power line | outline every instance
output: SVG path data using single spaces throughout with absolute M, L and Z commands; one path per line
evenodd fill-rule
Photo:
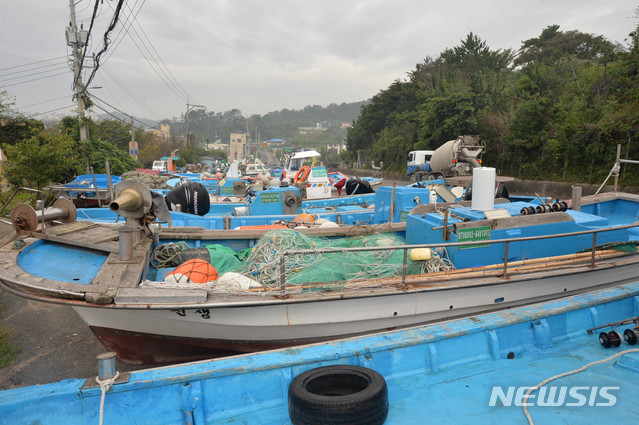
M 48 59 L 42 60 L 21 65 L 18 65 L 4 68 L 0 68 L 0 71 L 2 71 L 10 69 L 14 69 L 16 68 L 29 66 L 45 62 L 54 61 L 52 60 L 66 59 L 66 56 L 61 56 L 63 57 L 59 57 Z
M 26 74 L 21 76 L 13 77 L 4 79 L 0 79 L 0 83 L 2 83 L 8 81 L 20 79 L 37 75 L 45 74 L 49 72 L 57 71 L 63 69 L 68 70 L 68 68 L 66 65 L 63 67 L 59 67 L 57 68 L 44 71 L 41 71 L 30 74 Z
M 112 31 L 117 23 L 119 18 L 119 16 L 124 0 L 119 0 L 111 22 L 104 34 L 104 45 L 100 51 L 95 55 L 95 66 L 87 82 L 86 86 L 89 86 L 99 68 L 99 61 L 101 56 L 107 49 L 110 41 L 109 36 Z
M 124 14 L 122 19 L 130 25 L 121 27 L 118 37 L 121 35 L 123 36 L 117 41 L 117 46 L 122 41 L 124 34 L 129 36 L 136 47 L 153 70 L 169 89 L 179 98 L 183 101 L 187 101 L 191 97 L 181 85 L 172 73 L 156 49 L 137 19 L 137 17 L 146 0 L 144 0 L 137 12 L 134 10 L 137 4 L 137 0 L 132 8 L 127 5 L 126 6 L 129 11 L 128 15 Z M 148 56 L 144 52 L 134 37 L 128 30 L 131 29 L 148 54 Z M 134 26 L 134 22 L 145 37 L 143 39 Z
M 164 68 L 168 74 L 165 74 L 172 84 L 188 99 L 190 97 L 188 94 L 173 75 L 170 70 L 166 65 L 162 58 L 157 51 L 141 25 L 137 19 L 137 13 L 132 19 L 138 26 L 140 30 L 144 36 L 155 55 L 160 61 Z M 133 30 L 147 50 L 153 59 L 153 55 L 142 38 L 132 26 Z M 154 58 L 154 60 L 157 65 L 157 60 L 156 62 Z M 146 0 L 144 0 L 143 3 L 144 4 Z M 169 75 L 171 78 L 168 78 Z
M 57 76 L 67 74 L 66 70 L 65 72 L 60 73 L 42 77 L 29 80 L 1 86 L 2 88 L 15 86 L 18 85 L 26 83 L 40 80 Z
M 69 97 L 66 95 L 60 97 L 44 101 L 32 104 L 21 106 L 16 107 L 17 110 L 22 109 L 34 106 L 37 106 L 45 103 L 49 103 L 58 100 L 63 99 Z
M 183 101 L 187 101 L 184 95 L 176 90 L 175 85 L 172 86 L 167 80 L 171 80 L 165 75 L 163 76 L 156 68 L 156 66 L 161 69 L 157 63 L 157 62 L 148 48 L 133 26 L 133 20 L 129 21 L 128 15 L 127 17 L 126 15 L 122 18 L 130 22 L 129 27 L 134 33 L 138 38 L 155 64 L 155 67 L 145 52 L 141 49 L 139 45 L 127 29 L 126 33 L 144 58 L 156 74 L 169 89 L 179 98 Z
M 1 75 L 0 76 L 1 77 L 18 74 L 31 71 L 34 70 L 46 68 L 54 66 L 58 66 L 62 64 L 67 64 L 66 60 L 63 62 L 58 62 L 53 64 L 43 65 L 41 66 L 28 69 L 27 70 L 15 71 Z
M 115 110 L 127 116 L 131 116 L 128 114 L 110 104 L 94 95 L 92 95 L 92 99 L 96 99 L 100 102 L 105 104 Z M 150 128 L 156 128 L 154 127 L 149 125 L 135 118 L 133 118 L 133 120 L 138 122 L 143 125 Z
M 120 26 L 119 30 L 115 38 L 115 45 L 108 54 L 104 61 L 106 62 L 113 54 L 113 53 L 118 47 L 121 42 L 124 38 L 124 37 L 128 32 L 126 21 L 124 25 Z M 141 10 L 141 7 L 144 5 L 144 1 L 136 13 L 136 17 Z M 135 4 L 133 5 L 133 9 L 136 7 L 139 0 L 136 0 Z M 132 22 L 129 22 L 129 28 L 132 24 Z M 112 7 L 109 3 L 109 6 L 112 10 Z
M 114 75 L 110 72 L 106 66 L 103 66 L 103 69 L 107 75 L 111 77 L 129 96 L 141 106 L 153 115 L 160 119 L 160 120 L 164 118 L 159 114 L 153 110 L 149 107 L 141 100 L 130 90 Z
M 87 33 L 87 44 L 91 34 L 93 28 L 97 12 L 99 4 L 100 4 L 99 0 L 96 0 L 95 3 L 90 23 L 89 29 Z M 81 72 L 84 64 L 84 61 L 88 48 L 85 47 L 83 50 L 79 65 L 79 70 L 77 74 L 78 76 Z M 74 85 L 78 82 L 74 81 Z
M 59 108 L 44 112 L 36 114 L 31 115 L 26 118 L 32 118 L 36 116 L 42 115 L 57 111 L 64 109 L 68 109 L 74 107 L 75 105 L 72 105 L 74 104 Z

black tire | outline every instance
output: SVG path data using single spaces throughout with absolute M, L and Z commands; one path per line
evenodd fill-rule
M 294 378 L 289 387 L 288 397 L 289 405 L 289 415 L 293 425 L 382 425 L 386 419 L 389 410 L 387 385 L 383 377 L 375 371 L 364 367 L 348 365 L 336 365 L 312 369 L 301 374 Z

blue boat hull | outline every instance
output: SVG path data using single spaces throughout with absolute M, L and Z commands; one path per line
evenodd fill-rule
M 597 342 L 597 332 L 589 336 L 586 329 L 639 315 L 639 284 L 635 283 L 562 300 L 433 325 L 289 349 L 140 371 L 122 375 L 106 396 L 104 406 L 104 423 L 157 424 L 195 423 L 290 424 L 288 413 L 288 387 L 294 377 L 307 370 L 326 365 L 359 365 L 378 371 L 387 381 L 390 408 L 386 424 L 431 423 L 471 424 L 498 423 L 526 423 L 521 400 L 508 394 L 539 384 L 543 380 L 618 354 L 615 360 L 549 383 L 546 390 L 533 393 L 528 411 L 536 424 L 606 423 L 612 419 L 619 424 L 635 424 L 639 409 L 636 400 L 639 384 L 636 378 L 639 352 L 620 352 L 634 347 L 626 345 L 607 351 Z M 92 378 L 67 380 L 57 383 L 0 392 L 0 424 L 73 424 L 98 423 L 101 392 Z

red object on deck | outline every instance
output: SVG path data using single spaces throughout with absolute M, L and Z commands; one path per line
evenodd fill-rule
M 347 181 L 347 178 L 344 178 L 342 179 L 336 183 L 335 183 L 334 187 L 336 188 L 338 192 L 338 196 L 341 196 L 341 191 L 343 187 Z

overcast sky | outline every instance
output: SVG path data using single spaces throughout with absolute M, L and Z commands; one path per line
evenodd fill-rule
M 636 10 L 639 1 L 627 0 L 360 0 L 180 0 L 126 0 L 107 51 L 102 55 L 99 68 L 90 90 L 109 111 L 116 109 L 135 116 L 156 119 L 178 117 L 186 110 L 187 96 L 191 104 L 204 105 L 208 111 L 220 112 L 236 108 L 247 114 L 263 114 L 270 111 L 366 100 L 387 87 L 396 79 L 401 79 L 426 57 L 435 57 L 446 48 L 456 46 L 471 31 L 487 42 L 491 49 L 518 49 L 522 41 L 539 35 L 547 25 L 558 24 L 564 30 L 573 30 L 600 35 L 625 45 L 628 34 L 637 26 Z M 63 33 L 69 21 L 69 0 L 4 0 L 0 13 L 0 91 L 7 90 L 15 99 L 15 106 L 27 115 L 62 108 L 56 113 L 67 113 L 72 110 L 72 72 L 65 64 L 69 51 Z M 98 10 L 87 56 L 102 48 L 104 33 L 113 15 L 117 0 L 105 0 Z M 76 0 L 77 20 L 88 30 L 94 5 L 94 0 Z

